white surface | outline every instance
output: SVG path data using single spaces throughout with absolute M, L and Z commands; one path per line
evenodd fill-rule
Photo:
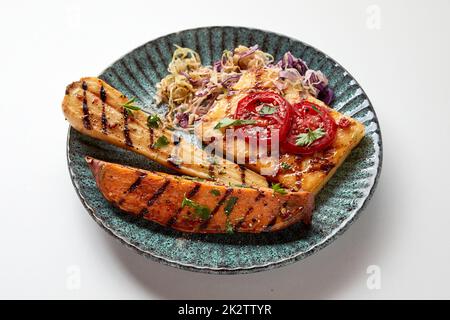
M 449 1 L 338 1 L 215 1 L 170 1 L 105 2 L 81 1 L 0 1 L 1 50 L 0 55 L 1 121 L 0 132 L 2 139 L 0 192 L 1 198 L 0 243 L 0 298 L 339 298 L 450 298 L 450 233 L 449 186 L 450 89 Z M 319 48 L 341 63 L 363 86 L 376 109 L 381 124 L 384 146 L 383 172 L 375 195 L 361 217 L 346 233 L 330 246 L 301 262 L 268 272 L 237 276 L 216 276 L 182 271 L 149 261 L 121 245 L 99 228 L 84 210 L 71 184 L 65 158 L 67 124 L 59 110 L 65 85 L 83 76 L 96 75 L 120 56 L 144 42 L 173 31 L 205 25 L 241 25 L 271 30 L 300 39 Z M 366 269 L 371 264 L 381 268 L 381 290 L 368 290 Z M 380 29 L 374 29 L 369 16 L 372 9 L 380 8 Z M 81 275 L 78 287 L 75 277 L 78 269 Z

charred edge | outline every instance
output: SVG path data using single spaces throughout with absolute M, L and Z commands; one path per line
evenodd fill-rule
M 89 111 L 87 101 L 86 92 L 88 88 L 86 82 L 84 81 L 82 82 L 83 96 L 83 102 L 82 106 L 83 112 L 83 125 L 87 130 L 91 130 L 92 128 L 90 121 L 89 115 Z
M 264 229 L 263 232 L 270 232 L 273 227 L 276 223 L 277 219 L 277 215 L 275 215 L 272 219 L 267 225 Z
M 143 208 L 143 210 L 142 208 L 138 214 L 138 217 L 143 218 L 148 214 L 148 210 L 147 208 Z
M 148 207 L 151 207 L 159 197 L 163 194 L 170 183 L 170 180 L 166 179 L 166 180 L 163 184 L 152 196 L 148 201 L 147 204 Z
M 144 178 L 148 175 L 145 173 L 140 172 L 138 177 L 131 185 L 126 192 L 126 193 L 130 193 L 134 191 L 141 183 L 143 179 Z
M 124 122 L 124 126 L 123 131 L 125 140 L 125 144 L 129 147 L 133 147 L 133 145 L 132 141 L 130 137 L 128 125 L 128 111 L 124 108 L 123 112 Z
M 195 183 L 195 186 L 190 190 L 186 196 L 187 199 L 189 199 L 196 195 L 197 194 L 201 186 L 200 183 Z M 175 214 L 170 218 L 166 225 L 170 227 L 171 226 L 177 221 L 178 216 L 182 210 L 183 208 L 180 206 L 177 210 Z
M 244 165 L 240 164 L 239 166 L 240 172 L 240 176 L 242 184 L 245 184 L 246 178 L 246 169 Z

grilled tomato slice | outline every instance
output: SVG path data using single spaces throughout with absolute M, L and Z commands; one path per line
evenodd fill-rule
M 279 130 L 279 138 L 282 142 L 286 137 L 290 129 L 292 108 L 290 104 L 281 96 L 272 92 L 255 92 L 248 95 L 239 101 L 234 116 L 235 119 L 248 120 L 253 120 L 254 124 L 247 124 L 239 127 L 235 130 L 244 136 L 247 141 L 254 137 L 259 142 L 266 140 L 269 146 L 271 142 L 273 130 Z
M 286 139 L 282 142 L 282 152 L 289 153 L 309 155 L 322 150 L 329 146 L 335 140 L 337 127 L 335 121 L 326 109 L 320 106 L 307 101 L 303 101 L 293 105 L 292 108 L 293 117 L 291 127 Z

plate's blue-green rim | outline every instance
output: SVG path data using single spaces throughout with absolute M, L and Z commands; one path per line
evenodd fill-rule
M 235 26 L 208 26 L 183 30 L 175 32 L 150 40 L 120 57 L 117 61 L 137 50 L 143 47 L 150 42 L 157 41 L 162 38 L 169 37 L 184 32 L 193 32 L 204 29 L 223 28 L 243 29 L 249 32 L 261 32 L 275 36 L 284 37 L 292 41 L 298 42 L 322 54 L 347 74 L 351 76 L 353 80 L 367 100 L 373 114 L 372 121 L 376 123 L 377 129 L 372 131 L 378 135 L 378 164 L 377 171 L 369 191 L 364 200 L 360 205 L 352 210 L 352 214 L 346 219 L 327 236 L 320 242 L 315 244 L 305 251 L 301 251 L 280 260 L 258 265 L 247 267 L 227 268 L 229 267 L 207 267 L 184 263 L 179 261 L 169 259 L 148 250 L 144 250 L 135 245 L 117 233 L 96 216 L 96 212 L 87 202 L 81 193 L 79 185 L 72 168 L 70 157 L 70 146 L 69 142 L 73 128 L 69 127 L 67 138 L 66 156 L 71 180 L 78 196 L 91 217 L 108 233 L 128 247 L 133 249 L 139 254 L 158 262 L 174 267 L 186 270 L 214 274 L 244 274 L 269 270 L 287 265 L 294 262 L 299 261 L 313 254 L 326 246 L 332 242 L 341 234 L 346 231 L 351 224 L 357 219 L 372 197 L 376 188 L 381 173 L 383 157 L 383 150 L 381 130 L 377 115 L 369 98 L 364 90 L 350 73 L 340 64 L 335 60 L 320 50 L 304 42 L 288 36 L 278 33 L 254 28 Z

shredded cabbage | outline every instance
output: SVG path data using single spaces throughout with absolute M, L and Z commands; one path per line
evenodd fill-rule
M 332 90 L 327 87 L 329 81 L 321 72 L 309 69 L 304 61 L 293 56 L 290 52 L 286 53 L 280 61 L 275 64 L 273 56 L 260 50 L 257 45 L 250 47 L 240 45 L 232 51 L 224 50 L 220 59 L 214 62 L 212 66 L 203 66 L 199 54 L 192 49 L 176 46 L 172 59 L 168 67 L 169 74 L 161 80 L 157 87 L 156 99 L 158 104 L 163 103 L 167 104 L 169 109 L 167 116 L 169 122 L 180 127 L 187 128 L 209 111 L 216 101 L 225 97 L 234 95 L 238 90 L 242 90 L 241 82 L 249 77 L 242 77 L 247 74 L 258 74 L 258 87 L 287 95 L 293 92 L 312 95 L 321 98 L 329 104 L 333 96 Z M 252 90 L 253 86 L 245 89 Z

